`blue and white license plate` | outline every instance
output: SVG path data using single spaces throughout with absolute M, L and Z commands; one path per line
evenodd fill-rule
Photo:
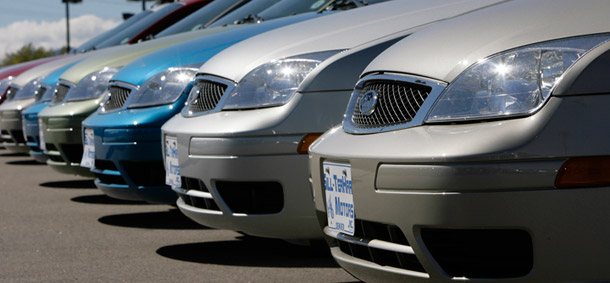
M 323 162 L 323 168 L 326 202 L 326 206 L 328 222 L 328 228 L 334 231 L 340 232 L 354 236 L 354 230 L 355 224 L 351 169 L 350 165 L 346 164 L 333 163 L 329 162 Z
M 95 156 L 94 133 L 93 129 L 89 129 L 85 128 L 84 130 L 83 151 L 83 155 L 80 164 L 80 166 L 88 168 L 93 168 L 94 166 Z
M 39 146 L 42 151 L 45 151 L 46 149 L 46 144 L 44 139 L 44 135 L 43 120 L 41 119 L 38 120 L 39 132 Z
M 181 187 L 181 178 L 179 165 L 178 152 L 177 137 L 166 136 L 165 141 L 165 154 L 166 184 L 173 187 Z

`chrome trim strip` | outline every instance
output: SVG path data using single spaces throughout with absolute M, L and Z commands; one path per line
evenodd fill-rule
M 193 82 L 193 88 L 195 88 L 197 83 L 201 81 L 205 80 L 225 85 L 227 86 L 219 101 L 214 109 L 207 111 L 194 113 L 189 110 L 189 105 L 193 98 L 191 97 L 192 89 L 188 97 L 184 107 L 182 111 L 181 110 L 181 115 L 186 118 L 195 117 L 208 114 L 219 112 L 221 111 L 226 100 L 228 96 L 237 85 L 237 84 L 229 80 L 221 78 L 208 75 L 203 75 L 199 76 L 196 76 Z
M 435 102 L 441 93 L 446 88 L 447 83 L 426 78 L 410 75 L 384 74 L 374 74 L 365 77 L 359 80 L 353 92 L 344 115 L 343 126 L 344 131 L 351 134 L 366 134 L 382 132 L 395 130 L 419 126 L 423 124 L 428 113 Z M 421 84 L 430 87 L 431 89 L 430 93 L 422 105 L 417 112 L 415 117 L 409 122 L 391 126 L 372 128 L 359 128 L 352 123 L 352 118 L 357 102 L 365 83 L 372 80 L 393 81 L 405 82 L 415 84 Z
M 398 244 L 375 239 L 371 240 L 366 239 L 352 236 L 334 231 L 331 230 L 327 227 L 324 228 L 324 233 L 328 236 L 332 237 L 345 242 L 362 246 L 380 249 L 393 252 L 397 252 L 415 255 L 412 247 Z

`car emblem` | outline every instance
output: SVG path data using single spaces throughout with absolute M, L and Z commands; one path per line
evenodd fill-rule
M 360 101 L 359 108 L 360 112 L 364 115 L 368 116 L 372 114 L 373 113 L 378 102 L 378 93 L 374 90 L 368 90 L 362 97 Z

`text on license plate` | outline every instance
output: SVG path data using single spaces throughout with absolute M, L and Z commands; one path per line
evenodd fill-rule
M 324 183 L 326 200 L 326 206 L 329 229 L 351 235 L 354 235 L 354 228 L 355 224 L 351 169 L 350 165 L 328 162 L 323 162 Z
M 165 141 L 165 148 L 166 180 L 166 184 L 173 187 L 181 187 L 181 177 L 179 165 L 178 152 L 177 137 L 166 136 Z

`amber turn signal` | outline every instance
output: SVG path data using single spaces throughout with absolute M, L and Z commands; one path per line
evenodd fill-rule
M 560 188 L 591 187 L 610 186 L 610 156 L 596 156 L 592 157 L 579 157 L 571 158 L 564 162 L 564 163 L 559 171 L 555 181 L 555 187 Z
M 304 136 L 299 143 L 298 147 L 297 148 L 297 152 L 300 154 L 307 154 L 308 152 L 309 147 L 316 139 L 322 135 L 322 133 L 309 133 Z

